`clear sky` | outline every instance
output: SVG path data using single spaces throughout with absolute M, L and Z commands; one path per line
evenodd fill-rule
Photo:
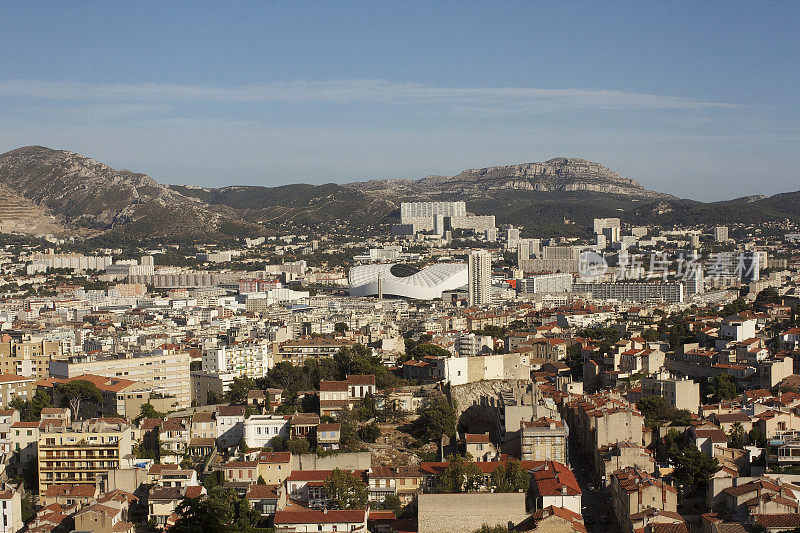
M 205 185 L 315 183 L 456 173 L 467 168 L 545 160 L 557 156 L 580 157 L 600 162 L 653 189 L 704 201 L 800 189 L 800 2 L 677 2 L 534 2 L 177 2 L 4 2 L 0 14 L 0 152 L 31 143 L 75 151 L 117 167 L 146 172 L 161 182 Z

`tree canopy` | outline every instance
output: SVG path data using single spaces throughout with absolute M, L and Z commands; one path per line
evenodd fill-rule
M 52 406 L 52 397 L 48 393 L 39 391 L 28 401 L 16 395 L 10 402 L 10 406 L 20 412 L 20 420 L 24 422 L 40 421 L 42 409 Z
M 233 404 L 241 404 L 246 402 L 248 392 L 256 386 L 255 381 L 251 378 L 244 376 L 240 377 L 234 377 L 226 394 L 228 401 Z
M 736 385 L 733 378 L 730 375 L 722 373 L 708 379 L 708 391 L 712 396 L 712 401 L 717 402 L 735 399 L 738 395 Z
M 329 506 L 336 509 L 362 509 L 366 507 L 368 499 L 368 486 L 361 480 L 356 478 L 350 473 L 337 468 L 332 473 L 324 483 L 323 490 Z
M 445 396 L 439 392 L 435 392 L 429 396 L 427 406 L 421 410 L 419 417 L 414 422 L 414 432 L 422 439 L 428 441 L 439 441 L 444 435 L 455 436 L 456 420 L 456 416 L 455 411 Z
M 671 422 L 680 425 L 689 425 L 691 418 L 690 413 L 686 410 L 680 410 L 673 406 L 667 403 L 665 399 L 659 396 L 647 396 L 640 399 L 636 406 L 645 418 L 645 424 L 649 427 L 655 428 L 660 426 L 667 422 Z
M 451 455 L 447 457 L 447 464 L 443 472 L 437 477 L 436 484 L 436 490 L 440 493 L 462 493 L 477 489 L 481 484 L 483 476 L 482 472 L 474 462 L 458 455 Z
M 81 379 L 76 379 L 67 382 L 55 385 L 55 391 L 62 396 L 62 402 L 65 406 L 69 406 L 72 411 L 72 415 L 77 418 L 79 414 L 80 405 L 85 401 L 95 403 L 100 407 L 103 403 L 103 397 L 101 392 L 95 384 L 89 381 Z
M 252 531 L 260 518 L 260 514 L 250 508 L 249 502 L 234 490 L 220 486 L 215 486 L 209 490 L 207 499 L 184 499 L 176 510 L 179 518 L 170 530 L 177 533 L 242 533 Z
M 527 491 L 529 484 L 529 474 L 521 465 L 520 461 L 509 461 L 498 466 L 492 473 L 491 478 L 492 486 L 496 492 L 510 492 Z

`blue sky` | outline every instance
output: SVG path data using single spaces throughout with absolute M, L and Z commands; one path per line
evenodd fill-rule
M 115 166 L 145 172 L 162 182 L 205 185 L 315 183 L 456 173 L 466 168 L 544 160 L 556 156 L 582 157 L 600 162 L 650 188 L 703 201 L 800 189 L 800 33 L 800 2 L 305 2 L 27 2 L 5 2 L 0 19 L 0 152 L 30 144 L 69 149 Z

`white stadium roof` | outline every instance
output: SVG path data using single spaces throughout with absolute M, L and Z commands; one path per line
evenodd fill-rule
M 372 296 L 378 294 L 378 280 L 381 280 L 383 294 L 422 300 L 441 298 L 443 291 L 458 289 L 467 285 L 468 281 L 468 269 L 466 263 L 444 263 L 436 264 L 419 269 L 399 262 L 398 264 L 376 264 L 356 266 L 350 269 L 348 276 L 351 296 Z

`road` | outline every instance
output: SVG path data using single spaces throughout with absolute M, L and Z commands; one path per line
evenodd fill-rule
M 580 447 L 575 437 L 570 434 L 569 447 L 570 466 L 582 491 L 582 502 L 584 522 L 589 533 L 607 533 L 615 530 L 612 502 L 609 495 L 603 492 L 592 478 L 588 457 Z M 600 518 L 605 515 L 611 520 L 608 524 L 602 524 Z M 594 491 L 589 487 L 594 487 Z

